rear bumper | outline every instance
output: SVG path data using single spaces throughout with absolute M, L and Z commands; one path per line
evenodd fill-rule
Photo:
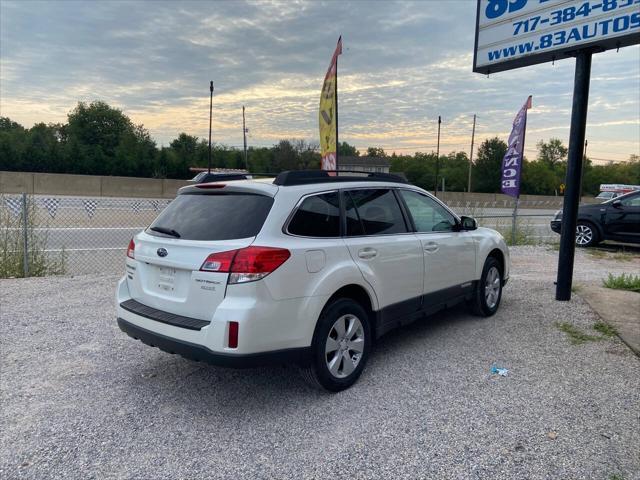
M 560 234 L 561 232 L 561 224 L 562 224 L 561 220 L 552 220 L 550 223 L 550 227 L 553 232 Z
M 116 294 L 116 317 L 138 328 L 180 343 L 200 347 L 201 351 L 219 354 L 223 357 L 260 354 L 264 352 L 276 352 L 307 348 L 311 345 L 316 322 L 327 299 L 321 296 L 295 298 L 276 301 L 271 297 L 263 282 L 251 282 L 244 285 L 228 286 L 226 298 L 212 310 L 210 317 L 194 315 L 187 302 L 170 305 L 161 298 L 133 299 L 128 287 L 127 276 L 119 282 Z M 239 324 L 238 348 L 228 348 L 228 330 L 231 321 Z
M 168 353 L 177 354 L 194 361 L 201 361 L 218 366 L 234 368 L 248 368 L 278 364 L 308 364 L 311 356 L 311 347 L 305 347 L 246 354 L 238 354 L 215 352 L 203 346 L 163 335 L 140 327 L 122 318 L 117 319 L 119 328 L 128 335 L 150 346 L 156 347 Z

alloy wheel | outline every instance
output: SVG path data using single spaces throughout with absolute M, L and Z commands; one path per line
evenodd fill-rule
M 359 318 L 352 314 L 347 314 L 338 318 L 329 331 L 326 341 L 325 348 L 325 359 L 328 370 L 335 378 L 344 378 L 350 375 L 357 367 L 362 357 L 365 345 L 364 328 Z
M 594 234 L 592 229 L 589 226 L 581 224 L 582 225 L 577 225 L 576 230 L 576 244 L 580 246 L 584 246 L 589 244 L 593 239 Z
M 493 265 L 487 273 L 485 284 L 485 298 L 486 304 L 489 309 L 493 309 L 497 304 L 499 298 L 501 285 L 499 269 Z

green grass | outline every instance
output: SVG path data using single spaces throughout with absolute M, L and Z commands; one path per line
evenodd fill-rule
M 611 474 L 608 479 L 609 480 L 624 480 L 624 477 L 622 475 L 618 474 Z
M 592 327 L 594 331 L 601 335 L 592 335 L 584 332 L 575 326 L 567 322 L 555 323 L 556 327 L 567 335 L 572 345 L 581 345 L 590 342 L 600 341 L 617 335 L 615 328 L 604 322 L 600 321 L 595 323 Z
M 509 246 L 532 245 L 539 245 L 543 242 L 540 237 L 536 235 L 535 230 L 529 221 L 521 222 L 523 221 L 516 221 L 516 228 L 515 243 L 512 234 L 512 227 L 511 223 L 506 225 L 501 222 L 497 222 L 494 228 L 496 230 L 504 237 L 505 241 Z
M 604 322 L 599 321 L 594 324 L 593 327 L 594 330 L 607 337 L 612 337 L 617 335 L 617 332 L 615 328 L 608 324 Z
M 604 287 L 613 289 L 628 290 L 626 291 L 640 292 L 640 276 L 631 274 L 623 274 L 615 276 L 609 273 L 607 278 L 602 281 Z
M 583 332 L 577 328 L 573 325 L 567 322 L 563 322 L 561 323 L 556 323 L 556 326 L 567 335 L 569 339 L 571 344 L 576 345 L 580 345 L 589 342 L 596 341 L 600 341 L 604 337 L 589 335 Z

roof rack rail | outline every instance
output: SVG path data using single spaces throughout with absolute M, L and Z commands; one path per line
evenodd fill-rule
M 405 179 L 397 175 L 387 173 L 375 172 L 370 172 L 355 170 L 294 170 L 292 171 L 285 171 L 278 174 L 273 182 L 275 185 L 284 186 L 302 185 L 320 183 L 354 182 L 363 181 L 375 181 L 401 183 L 408 183 Z M 355 173 L 359 175 L 347 175 Z M 334 172 L 334 176 L 329 174 Z

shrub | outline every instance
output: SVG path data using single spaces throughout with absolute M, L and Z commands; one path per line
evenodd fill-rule
M 607 288 L 616 289 L 626 290 L 636 292 L 640 292 L 640 276 L 636 275 L 628 274 L 623 274 L 615 276 L 609 273 L 607 279 L 603 279 L 603 286 Z

